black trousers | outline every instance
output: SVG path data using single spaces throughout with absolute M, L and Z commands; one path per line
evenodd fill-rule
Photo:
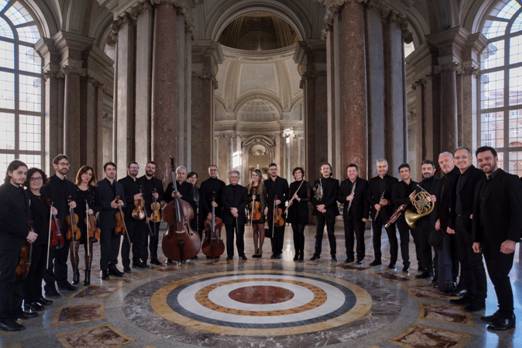
M 399 232 L 400 246 L 401 254 L 404 266 L 409 266 L 410 264 L 409 253 L 409 240 L 410 230 L 409 226 L 405 223 L 404 217 L 400 217 L 396 222 L 397 228 Z
M 477 254 L 473 252 L 472 247 L 473 242 L 472 238 L 471 221 L 468 217 L 457 215 L 456 222 L 456 233 L 455 235 L 458 248 L 458 255 L 461 266 L 461 275 L 464 287 L 464 288 L 468 290 L 467 296 L 469 296 L 472 302 L 480 304 L 484 302 L 486 297 L 487 283 L 485 271 L 482 259 L 482 254 Z
M 365 224 L 361 220 L 361 218 L 355 217 L 351 214 L 346 217 L 346 213 L 343 217 L 344 221 L 345 241 L 346 252 L 347 258 L 354 259 L 354 244 L 356 239 L 356 243 L 357 260 L 363 260 L 365 256 L 365 245 L 364 240 Z
M 484 255 L 489 276 L 493 284 L 497 298 L 500 313 L 505 316 L 512 316 L 514 308 L 513 299 L 513 293 L 509 276 L 509 273 L 513 265 L 514 253 L 507 255 L 500 252 L 500 245 L 485 248 Z
M 294 247 L 296 255 L 298 254 L 303 255 L 304 253 L 304 247 L 305 239 L 304 234 L 305 224 L 293 223 L 291 225 L 293 232 Z
M 15 320 L 17 315 L 18 297 L 17 290 L 19 289 L 19 285 L 16 279 L 16 267 L 18 263 L 20 250 L 17 248 L 13 248 L 9 249 L 4 249 L 0 250 L 0 320 L 11 319 Z
M 377 218 L 377 221 L 372 221 L 372 242 L 375 256 L 375 260 L 380 261 L 382 257 L 381 246 L 381 240 L 382 230 L 384 226 L 384 222 L 379 218 Z M 394 265 L 396 263 L 398 255 L 398 242 L 396 234 L 396 228 L 395 224 L 391 224 L 386 230 L 388 238 L 390 249 L 390 264 Z
M 45 265 L 46 261 L 47 246 L 44 244 L 32 245 L 31 262 L 28 275 L 27 276 L 23 283 L 23 296 L 26 302 L 31 302 L 39 300 L 42 296 L 42 283 L 44 275 L 46 269 Z
M 274 231 L 272 232 L 271 245 L 272 249 L 272 253 L 275 255 L 280 255 L 282 254 L 284 238 L 285 229 L 285 225 L 279 227 L 278 226 L 274 226 Z M 269 229 L 272 229 L 273 224 L 272 217 L 269 216 L 268 223 Z
M 427 220 L 429 217 L 425 217 L 425 218 L 418 221 L 415 228 L 412 232 L 415 245 L 416 252 L 418 263 L 418 269 L 422 271 L 433 272 L 433 263 L 431 246 L 429 243 L 429 237 L 434 229 L 434 223 L 432 223 L 431 219 Z
M 150 256 L 150 260 L 155 260 L 159 259 L 157 254 L 159 241 L 160 223 L 150 222 L 149 221 L 150 230 L 149 234 L 150 236 L 148 248 L 149 248 Z
M 236 234 L 236 245 L 239 256 L 244 256 L 244 223 L 239 223 L 235 224 L 229 224 L 225 225 L 226 231 L 226 237 L 227 257 L 234 257 L 234 234 Z
M 101 233 L 100 242 L 101 255 L 100 262 L 100 268 L 103 272 L 103 270 L 107 270 L 110 264 L 117 265 L 117 259 L 120 245 L 121 235 L 114 233 L 113 228 L 109 229 L 102 229 Z
M 55 250 L 52 255 L 52 259 L 50 262 L 51 266 L 50 267 L 56 281 L 59 285 L 67 281 L 67 276 L 68 272 L 67 267 L 67 262 L 68 256 L 70 252 L 70 247 L 71 241 L 65 240 L 63 248 Z
M 148 229 L 145 220 L 138 220 L 131 218 L 125 220 L 129 235 L 130 238 L 123 236 L 122 251 L 122 262 L 124 267 L 130 267 L 130 253 L 132 249 L 132 259 L 133 263 L 139 262 L 140 260 L 147 261 L 147 234 Z M 132 247 L 129 243 L 129 238 L 132 245 Z
M 322 214 L 318 213 L 316 216 L 317 221 L 315 241 L 315 250 L 314 255 L 318 257 L 321 255 L 322 247 L 322 242 L 324 231 L 325 224 L 326 225 L 330 248 L 330 252 L 331 256 L 336 256 L 336 240 L 334 231 L 335 225 L 335 215 L 326 214 Z
M 452 249 L 452 242 L 453 236 L 448 235 L 445 231 L 446 229 L 445 227 L 441 227 L 441 231 L 436 232 L 442 234 L 441 243 L 435 247 L 436 253 L 436 276 L 438 287 L 438 289 L 442 291 L 451 290 L 456 279 L 453 262 Z

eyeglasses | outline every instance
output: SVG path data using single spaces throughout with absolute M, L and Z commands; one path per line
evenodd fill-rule
M 30 181 L 39 181 L 44 179 L 40 176 L 41 177 L 34 177 L 30 178 Z

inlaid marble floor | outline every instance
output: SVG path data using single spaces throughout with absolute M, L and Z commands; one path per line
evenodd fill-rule
M 448 303 L 449 298 L 438 293 L 427 280 L 415 280 L 416 265 L 413 241 L 410 245 L 411 274 L 402 274 L 400 256 L 396 271 L 387 270 L 387 242 L 383 236 L 384 262 L 382 267 L 368 267 L 373 258 L 370 230 L 366 234 L 366 257 L 362 266 L 344 265 L 344 236 L 340 226 L 337 230 L 338 263 L 330 262 L 327 237 L 323 242 L 323 253 L 320 262 L 308 261 L 314 250 L 314 231 L 312 226 L 306 229 L 306 260 L 302 263 L 293 262 L 292 230 L 287 226 L 283 260 L 270 260 L 270 241 L 266 240 L 263 259 L 252 259 L 253 248 L 249 231 L 245 236 L 248 261 L 211 261 L 200 255 L 198 260 L 179 266 L 174 265 L 134 270 L 123 278 L 100 281 L 98 273 L 99 250 L 96 246 L 95 269 L 92 285 L 70 293 L 66 293 L 36 319 L 25 321 L 28 330 L 18 333 L 0 333 L 0 347 L 163 347 L 320 347 L 522 347 L 522 296 L 521 256 L 518 250 L 511 278 L 514 286 L 515 304 L 519 327 L 513 331 L 501 333 L 488 332 L 479 319 L 481 313 L 469 314 Z M 488 283 L 487 314 L 495 311 L 496 299 L 492 286 Z

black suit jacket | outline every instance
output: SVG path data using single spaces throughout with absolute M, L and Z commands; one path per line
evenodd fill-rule
M 95 196 L 96 208 L 99 213 L 98 217 L 99 225 L 100 229 L 105 230 L 112 230 L 115 226 L 115 219 L 114 215 L 117 210 L 111 207 L 111 203 L 117 195 L 122 200 L 124 200 L 124 195 L 125 193 L 122 185 L 118 182 L 114 180 L 114 190 L 111 186 L 109 180 L 105 178 L 105 179 L 99 181 L 96 187 Z
M 337 201 L 339 193 L 339 181 L 331 177 L 327 178 L 322 178 L 315 181 L 314 186 L 312 197 L 312 202 L 314 206 L 314 215 L 320 215 L 316 208 L 317 205 L 324 204 L 326 208 L 326 215 L 331 216 L 335 216 L 339 215 L 339 209 L 338 211 Z M 322 199 L 318 200 L 315 193 L 319 186 L 321 181 L 323 189 L 323 194 Z
M 382 179 L 378 176 L 371 178 L 368 183 L 368 196 L 371 212 L 372 218 L 375 218 L 376 211 L 373 206 L 380 202 L 381 197 L 386 199 L 391 203 L 386 206 L 382 208 L 377 219 L 385 223 L 391 215 L 392 215 L 394 211 L 393 206 L 391 199 L 393 187 L 398 181 L 395 177 L 389 175 L 385 175 Z
M 459 175 L 455 188 L 455 208 L 450 213 L 451 221 L 455 221 L 457 215 L 461 215 L 469 219 L 469 218 L 473 211 L 474 205 L 474 200 L 478 184 L 484 177 L 483 171 L 471 165 L 464 173 Z
M 10 183 L 6 183 L 0 186 L 0 250 L 12 250 L 19 249 L 22 245 L 29 231 L 29 225 L 31 217 L 29 198 L 23 187 L 16 187 Z
M 460 174 L 459 170 L 455 167 L 452 171 L 444 175 L 441 179 L 441 184 L 438 197 L 437 195 L 438 203 L 436 206 L 436 218 L 440 220 L 441 230 L 445 232 L 446 227 L 455 228 L 455 224 L 453 211 L 455 206 L 455 196 L 456 186 L 457 180 Z
M 244 186 L 240 185 L 230 185 L 232 184 L 226 186 L 223 190 L 222 194 L 223 202 L 223 220 L 226 225 L 234 225 L 236 222 L 230 211 L 231 208 L 238 208 L 238 223 L 243 225 L 246 221 L 246 217 L 245 210 L 248 200 L 248 191 Z
M 359 221 L 363 218 L 367 219 L 369 214 L 368 181 L 364 179 L 357 177 L 355 184 L 354 197 L 351 205 L 349 214 L 354 217 Z M 349 203 L 345 198 L 351 194 L 353 184 L 348 178 L 341 183 L 339 190 L 338 201 L 344 205 L 343 210 L 343 215 L 346 219 Z
M 522 186 L 518 177 L 507 173 L 501 169 L 497 169 L 489 179 L 483 177 L 480 181 L 477 188 L 477 193 L 474 205 L 472 223 L 474 241 L 480 242 L 485 253 L 498 253 L 501 243 L 506 240 L 518 241 L 521 237 L 522 225 Z

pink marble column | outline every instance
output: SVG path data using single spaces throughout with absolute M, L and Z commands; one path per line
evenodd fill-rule
M 367 113 L 366 105 L 367 101 L 366 89 L 365 20 L 364 6 L 357 0 L 347 0 L 340 12 L 340 57 L 340 95 L 341 117 L 341 163 L 342 168 L 352 162 L 359 165 L 361 176 L 365 176 L 367 169 L 367 127 L 366 123 Z
M 177 103 L 179 99 L 178 65 L 184 63 L 178 61 L 177 48 L 180 40 L 185 40 L 184 32 L 179 32 L 177 21 L 182 17 L 176 7 L 168 2 L 161 2 L 155 6 L 154 37 L 152 77 L 152 147 L 152 159 L 158 163 L 158 174 L 161 176 L 166 175 L 165 179 L 169 180 L 168 168 L 170 156 L 175 156 L 178 150 L 177 123 L 179 117 Z

